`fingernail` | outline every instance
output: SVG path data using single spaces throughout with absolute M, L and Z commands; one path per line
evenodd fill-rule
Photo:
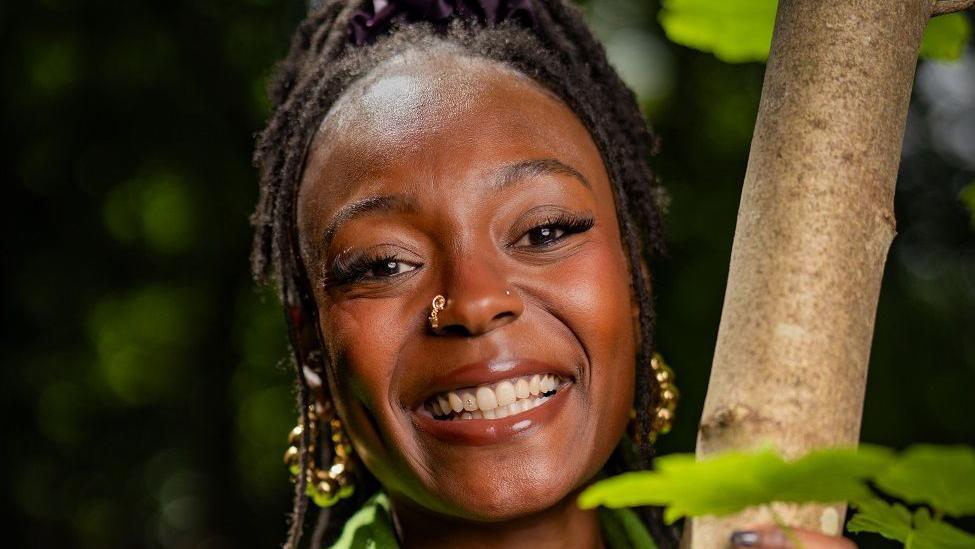
M 760 539 L 759 532 L 747 530 L 749 531 L 734 531 L 731 536 L 730 541 L 733 546 L 748 547 L 758 546 Z

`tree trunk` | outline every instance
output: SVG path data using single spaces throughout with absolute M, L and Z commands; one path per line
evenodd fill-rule
M 697 453 L 700 459 L 726 450 L 748 448 L 770 443 L 792 458 L 818 447 L 856 445 L 859 435 L 868 360 L 884 264 L 895 231 L 893 197 L 905 123 L 921 37 L 933 7 L 932 0 L 780 0 L 740 205 L 723 309 L 709 385 L 698 436 Z M 760 522 L 772 522 L 767 510 L 753 510 L 725 519 L 703 518 L 692 521 L 691 545 L 702 548 L 726 547 L 731 530 Z M 837 535 L 842 527 L 846 504 L 828 505 L 775 505 L 776 513 L 789 524 Z

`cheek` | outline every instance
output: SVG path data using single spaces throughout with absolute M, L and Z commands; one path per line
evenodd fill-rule
M 636 343 L 632 327 L 630 275 L 628 264 L 619 244 L 610 237 L 602 241 L 596 240 L 587 252 L 560 267 L 559 284 L 553 288 L 561 297 L 561 313 L 569 327 L 576 335 L 588 356 L 591 366 L 586 383 L 589 411 L 605 428 L 604 433 L 614 435 L 621 434 L 633 403 Z M 609 440 L 614 446 L 616 440 Z
M 337 304 L 332 304 L 322 310 L 322 330 L 328 347 L 334 373 L 342 380 L 356 378 L 354 385 L 360 385 L 359 378 L 370 388 L 369 393 L 375 395 L 377 386 L 374 382 L 378 379 L 384 379 L 383 371 L 394 366 L 398 341 L 396 331 L 402 322 L 396 323 L 396 315 L 383 300 L 359 300 Z M 388 371 L 385 377 L 388 382 Z
M 400 485 L 400 480 L 410 477 L 408 471 L 403 469 L 402 449 L 395 441 L 404 439 L 407 427 L 398 420 L 394 400 L 397 357 L 401 354 L 403 342 L 408 340 L 410 322 L 404 320 L 401 311 L 388 300 L 357 300 L 322 308 L 322 328 L 331 361 L 331 368 L 328 376 L 333 401 L 340 415 L 345 421 L 347 433 L 352 442 L 358 457 L 373 471 L 388 471 L 393 474 L 383 482 L 394 488 Z
M 596 242 L 589 252 L 571 265 L 561 269 L 563 282 L 559 289 L 565 297 L 565 309 L 582 338 L 582 342 L 589 352 L 602 363 L 617 366 L 631 366 L 617 369 L 631 370 L 635 354 L 635 341 L 632 329 L 630 276 L 625 258 L 615 247 L 606 243 Z M 604 375 L 612 372 L 598 372 Z
M 347 411 L 363 406 L 376 415 L 386 415 L 390 410 L 392 389 L 391 382 L 399 353 L 406 334 L 400 333 L 409 323 L 404 322 L 397 309 L 383 300 L 360 300 L 339 304 L 333 304 L 322 311 L 322 328 L 329 354 L 331 367 L 330 379 L 338 408 Z

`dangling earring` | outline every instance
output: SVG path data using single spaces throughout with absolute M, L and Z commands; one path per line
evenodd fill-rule
M 674 382 L 674 372 L 664 361 L 662 356 L 658 353 L 653 353 L 650 363 L 650 367 L 657 387 L 658 400 L 656 405 L 652 412 L 652 420 L 650 430 L 646 435 L 649 444 L 653 444 L 659 435 L 668 433 L 671 429 L 676 407 L 679 399 L 679 392 Z M 631 408 L 629 430 L 630 437 L 636 446 L 639 446 L 642 439 L 642 434 L 635 410 Z
M 306 494 L 320 507 L 328 507 L 354 494 L 354 483 L 350 468 L 351 445 L 342 428 L 341 422 L 332 410 L 328 418 L 332 446 L 332 461 L 327 470 L 319 468 L 315 459 L 319 454 L 316 450 L 319 441 L 320 421 L 315 405 L 310 405 L 308 409 L 308 433 L 309 439 L 308 456 L 304 473 L 306 481 Z M 284 456 L 284 462 L 288 466 L 293 481 L 297 481 L 300 470 L 300 441 L 304 427 L 299 416 L 299 423 L 289 434 L 289 446 Z

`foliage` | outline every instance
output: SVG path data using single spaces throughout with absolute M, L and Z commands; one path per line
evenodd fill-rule
M 579 506 L 586 508 L 602 505 L 613 507 L 644 505 L 665 505 L 665 520 L 670 523 L 682 517 L 731 514 L 750 507 L 778 502 L 801 503 L 851 501 L 857 510 L 848 527 L 851 532 L 872 532 L 903 543 L 908 547 L 945 548 L 975 547 L 975 536 L 940 520 L 943 513 L 955 516 L 975 514 L 975 449 L 962 446 L 916 445 L 896 457 L 892 451 L 880 447 L 864 446 L 858 450 L 841 448 L 817 450 L 793 461 L 787 461 L 769 447 L 755 451 L 735 451 L 698 462 L 692 454 L 671 455 L 658 459 L 656 471 L 629 473 L 595 483 L 579 496 Z M 913 514 L 903 504 L 886 502 L 875 495 L 871 482 L 888 497 L 897 497 L 910 504 L 922 503 L 931 506 L 918 508 Z
M 600 504 L 615 507 L 649 504 L 668 506 L 664 518 L 670 523 L 682 517 L 709 514 L 729 514 L 748 507 L 772 501 L 807 502 L 811 501 L 824 502 L 853 499 L 867 496 L 869 492 L 863 481 L 875 470 L 885 466 L 891 459 L 890 452 L 877 448 L 823 450 L 789 463 L 770 447 L 757 452 L 730 452 L 714 459 L 698 461 L 690 454 L 676 454 L 659 458 L 655 463 L 657 471 L 628 473 L 596 484 L 580 496 L 580 506 L 590 507 Z
M 922 507 L 913 514 L 901 504 L 891 504 L 876 498 L 871 499 L 853 503 L 857 511 L 847 525 L 847 529 L 852 533 L 866 532 L 879 534 L 886 538 L 904 543 L 905 547 L 959 549 L 975 547 L 975 536 L 942 521 L 933 519 L 927 509 Z
M 918 445 L 908 449 L 902 457 L 876 477 L 877 486 L 886 493 L 899 498 L 910 504 L 924 504 L 952 516 L 975 515 L 975 450 L 966 446 L 941 447 L 926 445 Z
M 768 57 L 777 4 L 776 0 L 734 0 L 724 1 L 702 0 L 664 0 L 659 18 L 667 37 L 676 43 L 704 51 L 709 51 L 723 61 L 730 62 L 764 61 Z
M 961 55 L 963 50 L 971 35 L 971 27 L 968 19 L 960 12 L 931 18 L 925 30 L 920 51 L 921 57 L 937 60 L 946 61 L 957 60 Z
M 664 0 L 659 18 L 668 38 L 676 43 L 712 53 L 721 60 L 732 63 L 767 60 L 772 37 L 777 4 L 776 0 Z M 959 58 L 971 32 L 969 21 L 959 13 L 932 18 L 925 31 L 920 52 L 921 57 L 939 60 L 955 60 Z
M 901 504 L 890 504 L 878 498 L 866 498 L 856 503 L 857 514 L 851 518 L 847 525 L 847 529 L 852 533 L 865 532 L 877 533 L 888 539 L 906 543 L 912 532 L 912 516 L 910 511 Z

